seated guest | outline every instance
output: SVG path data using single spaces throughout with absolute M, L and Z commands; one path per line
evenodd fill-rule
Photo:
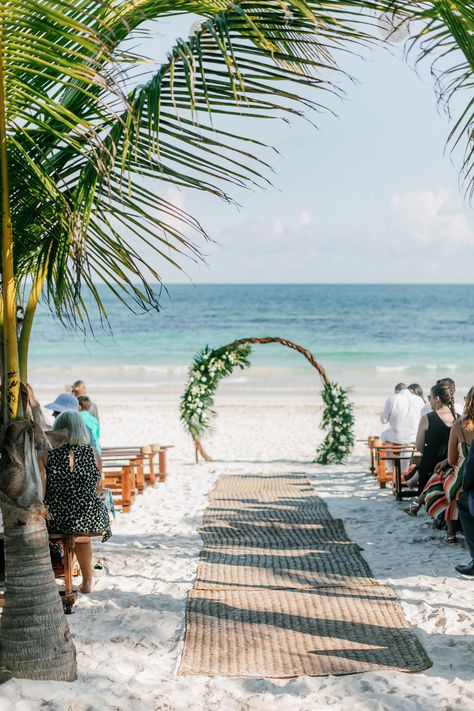
M 423 405 L 422 399 L 408 390 L 407 386 L 403 383 L 399 383 L 395 388 L 394 395 L 387 399 L 384 409 L 380 416 L 381 423 L 389 423 L 389 428 L 381 433 L 381 437 L 382 441 L 393 444 L 400 444 L 404 445 L 414 443 Z
M 422 493 L 406 510 L 410 515 L 416 515 L 421 505 L 425 506 L 427 513 L 438 523 L 447 525 L 447 543 L 456 543 L 456 532 L 459 514 L 458 509 L 458 501 L 461 491 L 465 463 L 471 443 L 474 439 L 474 386 L 469 392 L 465 400 L 464 415 L 462 419 L 457 421 L 452 425 L 449 437 L 447 457 L 439 462 L 434 468 L 434 472 L 425 486 Z
M 470 563 L 466 565 L 459 565 L 455 566 L 456 571 L 466 576 L 474 578 L 474 449 L 471 445 L 465 465 L 462 486 L 463 490 L 458 503 L 459 515 L 464 535 L 471 557 Z
M 87 390 L 85 382 L 81 380 L 78 380 L 73 383 L 71 390 L 72 390 L 72 394 L 78 398 L 82 396 L 87 396 Z M 89 410 L 90 414 L 96 418 L 100 423 L 100 420 L 97 406 L 92 400 Z
M 94 446 L 101 455 L 101 449 L 99 441 L 100 435 L 100 427 L 99 422 L 96 417 L 91 414 L 90 410 L 92 403 L 88 396 L 78 396 L 79 406 L 79 412 L 85 423 L 88 429 L 92 434 L 90 443 L 93 448 Z
M 45 404 L 45 408 L 54 411 L 52 412 L 54 419 L 63 412 L 68 411 L 79 411 L 79 402 L 77 398 L 73 395 L 64 391 L 63 393 L 60 393 L 54 401 L 46 405 Z
M 443 378 L 436 381 L 436 384 L 446 387 L 449 389 L 452 395 L 453 402 L 454 402 L 455 392 L 455 381 L 450 378 Z M 427 414 L 433 410 L 430 403 L 430 396 L 428 396 L 428 402 L 424 406 L 422 412 L 422 416 Z M 455 409 L 460 417 L 463 410 L 463 406 L 455 402 Z
M 50 517 L 47 521 L 47 526 L 50 533 L 71 533 L 104 532 L 103 542 L 111 536 L 109 517 L 106 507 L 98 495 L 101 477 L 101 466 L 100 457 L 89 444 L 89 436 L 83 420 L 77 411 L 65 411 L 55 419 L 53 430 L 66 432 L 68 440 L 67 444 L 52 450 L 40 452 L 38 456 L 44 491 L 44 501 L 49 511 Z M 76 554 L 82 575 L 81 593 L 90 593 L 92 585 L 92 550 L 90 538 L 85 536 L 76 539 Z
M 65 392 L 59 395 L 52 403 L 45 405 L 45 408 L 53 411 L 52 414 L 55 419 L 62 413 L 68 411 L 72 411 L 79 412 L 80 408 L 79 398 L 69 393 Z M 89 425 L 85 418 L 83 418 L 89 435 L 89 441 L 92 447 L 97 447 L 97 444 L 93 429 Z
M 414 383 L 408 386 L 408 390 L 414 395 L 420 397 L 423 402 L 424 405 L 425 403 L 422 387 L 417 383 Z

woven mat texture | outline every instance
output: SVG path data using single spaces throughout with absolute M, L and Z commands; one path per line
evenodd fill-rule
M 211 548 L 207 547 L 202 552 L 195 585 L 195 589 L 252 589 L 276 588 L 303 589 L 334 585 L 360 586 L 377 584 L 371 577 L 370 568 L 360 554 L 358 544 L 345 543 L 341 545 L 335 544 L 319 549 L 284 549 L 246 548 L 242 546 L 218 546 Z
M 392 590 L 381 586 L 350 588 L 344 587 L 320 588 L 316 591 L 260 590 L 194 590 L 189 593 L 186 620 L 187 627 L 186 642 L 179 673 L 240 677 L 279 677 L 337 675 L 376 670 L 420 671 L 430 666 L 430 662 L 416 636 L 408 629 L 399 604 Z
M 331 517 L 324 501 L 318 497 L 306 476 L 285 474 L 256 476 L 222 475 L 210 494 L 200 531 L 204 543 L 195 586 L 188 594 L 185 643 L 179 674 L 244 677 L 278 677 L 339 675 L 381 669 L 414 672 L 430 667 L 431 663 L 419 641 L 407 624 L 394 591 L 376 584 L 357 544 L 348 538 L 342 521 Z
M 342 520 L 338 519 L 327 518 L 317 522 L 307 520 L 293 523 L 288 521 L 255 521 L 247 522 L 218 520 L 212 520 L 198 529 L 205 546 L 234 543 L 250 546 L 301 548 L 326 545 L 338 542 L 343 543 L 349 541 Z
M 249 507 L 244 506 L 237 508 L 228 507 L 219 505 L 205 510 L 203 517 L 204 526 L 217 520 L 238 522 L 240 523 L 263 522 L 269 521 L 295 523 L 310 522 L 312 523 L 331 518 L 328 508 L 325 504 L 317 503 L 314 506 L 288 509 L 289 508 L 281 508 L 276 505 L 270 504 L 269 506 Z

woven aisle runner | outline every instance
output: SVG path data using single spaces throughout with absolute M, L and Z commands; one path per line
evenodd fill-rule
M 179 673 L 215 676 L 250 677 L 280 677 L 337 675 L 384 669 L 410 672 L 421 671 L 432 665 L 417 637 L 408 626 L 395 593 L 389 588 L 377 584 L 357 545 L 348 538 L 342 521 L 332 518 L 324 501 L 318 497 L 306 476 L 296 475 L 243 476 L 221 475 L 211 493 L 200 531 L 204 543 L 194 588 L 188 593 L 185 643 Z

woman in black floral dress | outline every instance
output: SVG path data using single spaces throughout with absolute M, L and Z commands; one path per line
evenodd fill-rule
M 48 508 L 50 517 L 47 521 L 49 533 L 71 533 L 104 532 L 103 541 L 107 540 L 111 535 L 108 511 L 98 494 L 101 477 L 101 464 L 99 455 L 89 444 L 89 435 L 80 414 L 74 411 L 65 411 L 56 418 L 53 429 L 65 431 L 69 443 L 55 449 L 40 453 L 39 462 L 43 481 L 44 501 Z M 81 593 L 91 592 L 92 580 L 92 550 L 90 537 L 77 537 L 75 543 L 75 550 L 82 575 Z

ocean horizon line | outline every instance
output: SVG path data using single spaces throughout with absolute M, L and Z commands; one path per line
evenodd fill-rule
M 474 283 L 444 282 L 287 282 L 283 281 L 275 282 L 200 282 L 196 281 L 190 282 L 171 282 L 167 281 L 156 284 L 165 289 L 170 286 L 187 286 L 191 287 L 202 286 L 291 286 L 299 287 L 306 286 L 374 286 L 378 287 L 393 286 L 398 286 L 402 287 L 411 286 L 427 287 L 430 286 L 437 287 L 441 286 L 458 287 L 472 287 Z M 105 282 L 93 282 L 97 285 L 102 285 L 106 286 Z

